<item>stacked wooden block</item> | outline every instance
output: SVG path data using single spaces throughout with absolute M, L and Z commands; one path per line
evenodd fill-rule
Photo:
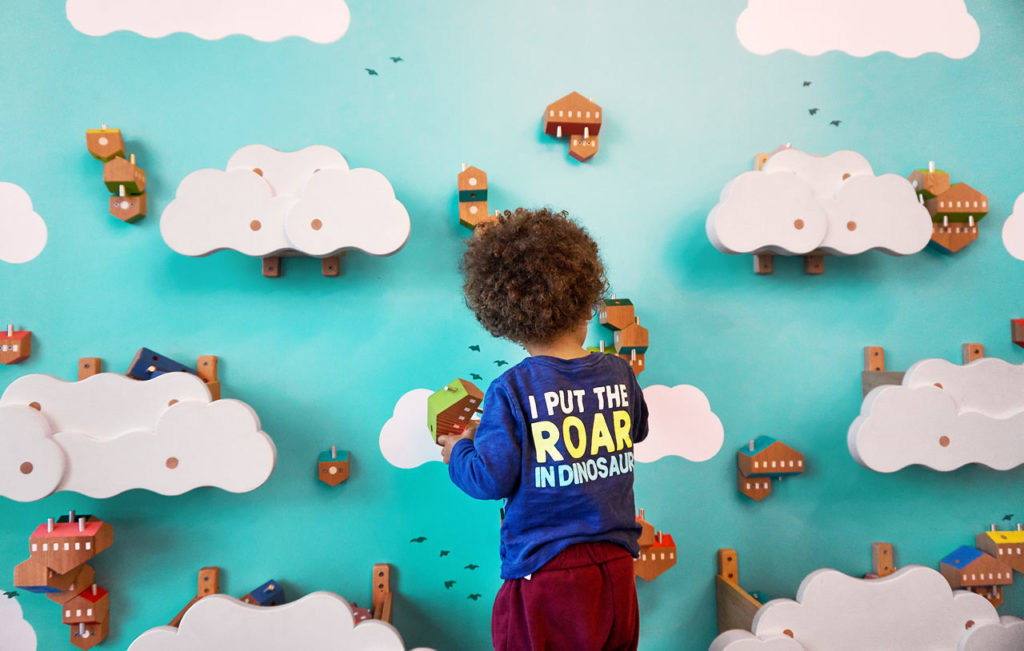
M 95 158 L 104 162 L 103 176 L 106 187 L 112 194 L 109 204 L 110 214 L 126 222 L 134 222 L 146 215 L 146 173 L 135 164 L 135 155 L 131 154 L 126 160 L 124 142 L 120 129 L 112 129 L 103 124 L 102 129 L 91 129 L 86 132 L 87 146 L 89 153 Z
M 14 568 L 14 583 L 17 588 L 30 592 L 46 594 L 49 599 L 62 605 L 62 622 L 70 627 L 70 642 L 78 648 L 89 649 L 103 641 L 109 633 L 109 593 L 95 583 L 95 572 L 87 562 L 113 544 L 113 530 L 111 525 L 91 516 L 77 516 L 73 511 L 57 520 L 51 519 L 37 528 L 30 538 L 30 558 Z
M 634 374 L 639 375 L 644 369 L 644 357 L 649 345 L 649 335 L 648 330 L 640 325 L 632 303 L 629 299 L 619 299 L 614 298 L 601 300 L 598 309 L 599 323 L 613 332 L 614 342 L 614 354 L 629 362 Z M 612 353 L 611 349 L 606 352 L 603 340 L 597 349 L 598 351 Z

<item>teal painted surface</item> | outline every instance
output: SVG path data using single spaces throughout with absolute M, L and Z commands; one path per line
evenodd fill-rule
M 722 453 L 701 465 L 673 457 L 638 467 L 636 493 L 649 519 L 679 544 L 680 564 L 653 583 L 639 585 L 643 649 L 703 649 L 713 639 L 715 548 L 736 547 L 744 587 L 791 598 L 806 573 L 825 566 L 858 575 L 869 570 L 871 541 L 895 543 L 898 563 L 931 565 L 1006 513 L 1024 519 L 1020 490 L 1024 468 L 1002 473 L 974 466 L 943 474 L 916 467 L 886 476 L 859 467 L 846 451 L 846 430 L 860 408 L 861 347 L 885 345 L 889 368 L 902 369 L 925 356 L 958 359 L 960 342 L 983 342 L 988 354 L 1021 363 L 1024 352 L 1011 344 L 1006 320 L 1021 315 L 1021 264 L 1003 250 L 999 230 L 1024 182 L 1018 173 L 1024 81 L 1019 76 L 1024 8 L 1014 3 L 968 2 L 982 29 L 981 46 L 968 58 L 775 54 L 757 58 L 738 45 L 733 25 L 745 2 L 650 2 L 629 11 L 622 2 L 351 2 L 352 26 L 342 40 L 325 47 L 294 38 L 270 45 L 239 36 L 209 43 L 184 34 L 153 41 L 127 32 L 94 39 L 71 30 L 57 1 L 34 6 L 3 0 L 0 126 L 0 179 L 22 185 L 49 226 L 50 241 L 42 255 L 26 265 L 0 264 L 0 317 L 34 330 L 33 356 L 20 366 L 0 367 L 0 387 L 29 371 L 73 378 L 79 356 L 101 356 L 110 370 L 123 372 L 141 345 L 188 363 L 200 354 L 219 354 L 224 395 L 251 403 L 278 447 L 278 468 L 264 487 L 243 496 L 207 489 L 172 498 L 136 491 L 102 501 L 64 493 L 30 505 L 0 500 L 0 573 L 27 557 L 27 536 L 38 523 L 71 508 L 100 515 L 115 525 L 116 544 L 94 562 L 101 584 L 110 590 L 114 627 L 104 648 L 121 649 L 148 627 L 166 623 L 193 595 L 199 566 L 220 565 L 224 591 L 239 597 L 274 576 L 292 597 L 327 588 L 367 606 L 372 562 L 394 564 L 395 622 L 408 644 L 447 650 L 487 648 L 491 599 L 498 587 L 498 505 L 472 501 L 450 485 L 440 463 L 399 471 L 378 453 L 377 433 L 402 393 L 477 371 L 489 382 L 498 374 L 495 359 L 519 360 L 521 349 L 489 338 L 463 306 L 456 263 L 466 230 L 458 225 L 455 177 L 463 161 L 488 171 L 491 209 L 544 204 L 568 209 L 599 239 L 616 294 L 631 298 L 652 339 L 641 384 L 695 384 L 707 394 L 727 433 Z M 813 153 L 856 148 L 881 172 L 907 173 L 932 161 L 990 196 L 991 210 L 978 241 L 953 257 L 929 250 L 901 260 L 876 253 L 827 261 L 824 276 L 805 277 L 799 259 L 777 259 L 773 277 L 755 277 L 749 257 L 723 256 L 706 241 L 704 219 L 726 181 L 750 167 L 752 156 L 786 142 Z M 157 219 L 185 174 L 202 167 L 222 167 L 235 149 L 256 142 L 291 151 L 314 143 L 334 146 L 355 166 L 377 168 L 389 178 L 414 223 L 408 245 L 391 259 L 350 254 L 338 279 L 322 278 L 318 260 L 286 260 L 284 278 L 263 279 L 258 260 L 227 252 L 200 259 L 181 257 L 162 244 Z M 109 217 L 101 165 L 85 152 L 84 131 L 103 122 L 121 128 L 148 177 L 150 215 L 133 226 Z M 758 504 L 735 491 L 735 449 L 761 434 L 777 437 L 806 455 L 809 470 Z M 594 97 L 606 110 L 600 153 L 585 165 L 569 159 L 565 143 L 540 133 L 542 108 L 573 89 Z M 44 649 L 70 648 L 57 606 L 40 595 L 18 597 Z M 334 444 L 351 451 L 352 477 L 335 489 L 315 480 L 318 453 Z M 1007 590 L 1002 613 L 1024 615 L 1021 582 Z

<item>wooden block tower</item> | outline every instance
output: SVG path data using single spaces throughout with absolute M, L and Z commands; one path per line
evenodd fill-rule
M 105 186 L 112 195 L 109 200 L 109 210 L 112 215 L 123 221 L 131 223 L 140 219 L 146 215 L 146 172 L 136 165 L 134 154 L 129 155 L 128 159 L 124 158 L 125 150 L 123 137 L 119 129 L 112 129 L 103 124 L 102 129 L 91 129 L 86 131 L 87 149 L 91 155 L 104 163 L 103 174 Z

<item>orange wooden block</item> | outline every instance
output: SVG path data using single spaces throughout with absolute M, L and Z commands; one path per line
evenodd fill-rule
M 675 565 L 677 561 L 677 548 L 671 535 L 659 531 L 655 535 L 655 540 L 650 546 L 641 548 L 639 558 L 634 560 L 634 574 L 648 582 L 653 580 Z
M 1011 319 L 1011 338 L 1013 342 L 1019 346 L 1024 347 L 1024 319 Z
M 373 618 L 391 623 L 392 619 L 392 594 L 390 584 L 390 565 L 385 563 L 378 563 L 373 565 L 372 606 Z
M 135 158 L 132 154 L 129 161 L 119 155 L 104 164 L 104 182 L 110 192 L 119 194 L 122 184 L 127 194 L 136 195 L 145 191 L 146 181 L 146 173 L 134 163 Z
M 137 221 L 146 215 L 147 196 L 144 192 L 136 195 L 130 195 L 125 193 L 111 196 L 109 202 L 110 214 L 123 221 L 130 223 Z
M 0 364 L 7 365 L 19 363 L 29 357 L 31 353 L 31 331 L 15 331 L 12 325 L 9 325 L 5 334 L 0 334 Z
M 214 355 L 200 355 L 197 361 L 197 371 L 198 375 L 204 382 L 211 395 L 211 399 L 215 401 L 221 399 L 221 386 L 218 377 L 218 358 Z
M 598 305 L 598 313 L 599 323 L 609 329 L 616 331 L 627 327 L 636 322 L 635 308 L 629 299 L 603 299 Z
M 771 493 L 771 481 L 770 477 L 758 477 L 752 478 L 744 476 L 742 472 L 737 470 L 737 483 L 739 491 L 748 497 L 757 501 L 761 501 Z
M 754 264 L 754 270 L 757 275 L 768 275 L 773 273 L 773 258 L 772 254 L 753 254 Z
M 281 260 L 280 256 L 270 256 L 262 258 L 262 275 L 265 277 L 271 277 L 276 278 L 281 276 Z
M 323 482 L 331 486 L 336 486 L 346 480 L 350 474 L 350 453 L 346 450 L 339 451 L 336 446 L 332 446 L 330 450 L 321 453 L 318 462 L 318 478 Z
M 818 275 L 824 273 L 824 259 L 823 255 L 806 255 L 804 258 L 804 268 L 805 274 L 812 275 Z
M 718 550 L 718 573 L 715 578 L 716 590 L 716 605 L 718 628 L 719 632 L 735 629 L 751 630 L 753 618 L 762 604 L 739 585 L 738 564 L 738 553 L 732 549 L 723 548 Z
M 62 609 L 62 620 L 64 624 L 71 625 L 95 623 L 103 622 L 109 618 L 109 592 L 93 583 L 64 603 Z
M 338 277 L 340 274 L 340 261 L 341 255 L 340 255 L 326 257 L 321 259 L 321 267 L 322 276 L 327 277 Z
M 113 544 L 113 530 L 112 526 L 93 517 L 82 517 L 70 522 L 55 522 L 51 519 L 47 524 L 40 525 L 30 537 L 31 558 L 40 560 L 46 567 L 60 574 L 65 574 L 86 562 L 109 547 Z
M 64 592 L 54 593 L 50 593 L 46 595 L 48 599 L 57 603 L 63 604 L 74 597 L 84 588 L 92 585 L 95 581 L 95 572 L 91 565 L 87 564 L 83 565 L 70 572 L 65 576 L 72 576 L 72 580 Z
M 117 156 L 123 156 L 124 152 L 124 141 L 120 130 L 107 128 L 105 124 L 102 129 L 91 129 L 86 131 L 87 148 L 90 154 L 95 158 L 101 161 L 106 162 Z
M 964 365 L 968 363 L 984 357 L 984 348 L 982 344 L 978 343 L 966 343 L 962 345 L 962 361 Z
M 638 320 L 634 319 L 634 323 L 614 332 L 614 343 L 617 353 L 622 354 L 630 354 L 633 352 L 640 354 L 645 354 L 649 346 L 649 335 L 648 330 L 639 324 Z

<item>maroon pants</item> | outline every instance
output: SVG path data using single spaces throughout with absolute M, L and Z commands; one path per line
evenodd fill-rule
M 492 641 L 497 651 L 563 651 L 637 650 L 639 629 L 638 608 L 632 557 L 628 550 L 616 544 L 603 542 L 571 545 L 527 579 L 506 580 L 496 596 L 492 618 Z

